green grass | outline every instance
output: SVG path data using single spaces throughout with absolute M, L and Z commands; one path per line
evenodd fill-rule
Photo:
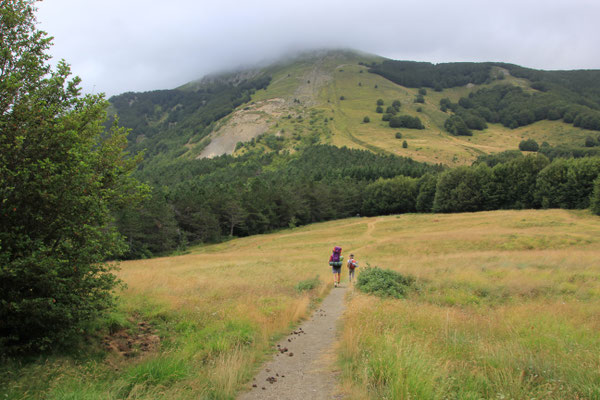
M 456 103 L 459 98 L 488 85 L 470 85 L 438 91 L 428 90 L 423 105 L 412 102 L 419 90 L 399 86 L 375 74 L 368 73 L 366 66 L 358 65 L 359 61 L 371 61 L 360 57 L 339 54 L 318 61 L 312 60 L 295 62 L 273 69 L 273 82 L 267 90 L 256 92 L 253 101 L 262 101 L 272 98 L 284 98 L 290 102 L 297 97 L 302 97 L 303 102 L 290 105 L 287 114 L 276 118 L 278 126 L 271 129 L 276 132 L 283 128 L 287 139 L 286 147 L 293 150 L 299 146 L 317 142 L 370 150 L 377 153 L 402 155 L 421 161 L 451 165 L 470 164 L 480 155 L 518 149 L 519 141 L 530 137 L 539 143 L 546 142 L 552 145 L 570 144 L 582 145 L 585 138 L 591 132 L 557 121 L 541 121 L 531 125 L 512 130 L 497 124 L 489 124 L 489 128 L 483 131 L 474 131 L 473 137 L 456 137 L 448 134 L 443 127 L 448 114 L 439 110 L 439 101 L 446 96 Z M 395 100 L 400 100 L 402 104 L 400 114 L 420 117 L 425 126 L 424 130 L 401 129 L 403 137 L 402 141 L 396 140 L 395 133 L 399 130 L 390 128 L 387 122 L 381 121 L 382 114 L 376 113 L 376 101 L 381 98 L 385 101 L 384 110 Z M 308 77 L 316 69 L 327 76 L 318 92 L 306 97 L 301 96 Z M 309 115 L 316 111 L 329 120 L 327 124 L 308 125 Z M 526 80 L 508 76 L 502 83 L 510 83 L 530 90 Z M 305 120 L 299 123 L 285 118 L 289 112 L 295 117 L 302 115 Z M 365 115 L 370 119 L 370 124 L 363 123 Z M 407 140 L 408 148 L 402 148 L 403 140 Z

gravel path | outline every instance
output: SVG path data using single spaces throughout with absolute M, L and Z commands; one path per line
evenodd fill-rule
M 265 399 L 292 400 L 327 399 L 341 399 L 342 395 L 336 392 L 337 373 L 335 365 L 335 351 L 337 322 L 344 309 L 344 299 L 347 283 L 341 287 L 333 288 L 309 320 L 305 321 L 302 325 L 285 337 L 275 346 L 276 352 L 272 360 L 263 365 L 260 371 L 250 384 L 250 391 L 239 396 L 239 400 Z

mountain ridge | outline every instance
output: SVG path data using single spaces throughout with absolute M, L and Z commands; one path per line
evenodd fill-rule
M 371 151 L 409 156 L 422 161 L 454 165 L 470 163 L 480 155 L 517 148 L 519 142 L 527 136 L 554 145 L 582 143 L 591 130 L 556 122 L 569 112 L 587 115 L 578 125 L 596 127 L 597 112 L 600 107 L 600 70 L 549 71 L 534 70 L 506 63 L 434 63 L 391 60 L 375 55 L 347 50 L 320 50 L 304 53 L 263 66 L 209 75 L 172 90 L 123 94 L 110 99 L 121 123 L 132 130 L 130 150 L 134 152 L 147 148 L 150 157 L 185 158 L 211 157 L 223 154 L 237 154 L 257 147 L 266 151 L 295 150 L 312 142 L 367 149 Z M 476 94 L 483 89 L 489 90 L 500 84 L 520 88 L 511 101 L 520 95 L 521 108 L 533 99 L 550 98 L 543 101 L 557 103 L 551 119 L 536 115 L 518 118 L 516 110 L 502 121 L 486 111 L 464 108 L 458 101 Z M 394 131 L 384 122 L 377 122 L 383 115 L 376 112 L 376 102 L 380 98 L 386 102 L 384 109 L 395 99 L 402 103 L 401 114 L 421 119 L 425 127 L 424 131 L 402 130 L 409 145 L 407 150 L 402 148 L 402 142 L 393 139 Z M 455 114 L 470 125 L 471 138 L 451 133 L 459 128 L 445 126 L 449 117 Z M 441 112 L 439 102 L 445 98 L 456 107 Z M 481 125 L 484 118 L 490 125 L 479 132 L 471 127 Z M 335 120 L 336 112 L 343 120 Z M 135 102 L 145 102 L 142 108 Z M 418 94 L 428 89 L 429 94 Z

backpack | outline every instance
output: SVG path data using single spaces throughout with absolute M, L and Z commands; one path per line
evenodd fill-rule
M 349 259 L 348 262 L 348 267 L 350 270 L 354 270 L 357 266 L 357 264 L 355 260 L 353 259 Z
M 333 262 L 339 262 L 342 249 L 341 247 L 335 246 L 333 250 L 333 252 L 331 260 Z

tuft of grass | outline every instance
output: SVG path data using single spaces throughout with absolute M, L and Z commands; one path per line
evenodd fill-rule
M 320 283 L 319 275 L 316 276 L 316 277 L 298 282 L 295 286 L 296 291 L 300 293 L 312 290 L 318 287 L 319 287 Z

